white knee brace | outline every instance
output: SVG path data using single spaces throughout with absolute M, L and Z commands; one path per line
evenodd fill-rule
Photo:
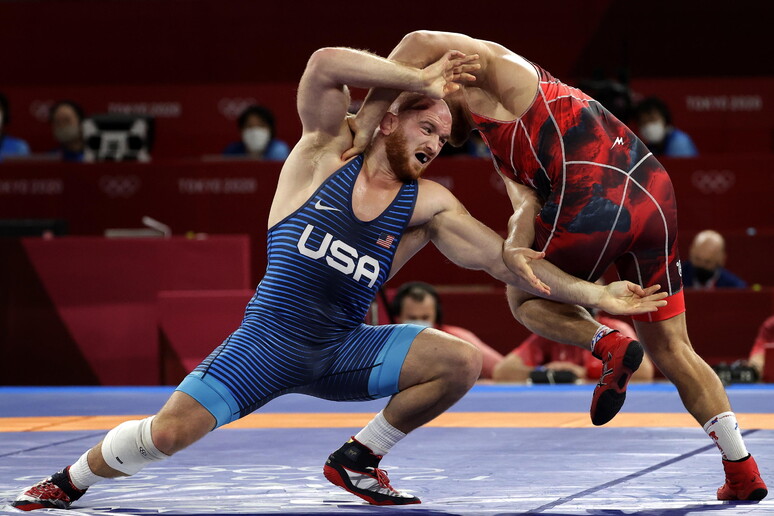
M 151 423 L 155 415 L 145 419 L 124 422 L 113 429 L 104 438 L 101 449 L 104 460 L 110 467 L 127 475 L 133 475 L 150 463 L 162 460 L 170 456 L 159 451 L 154 444 L 151 437 Z

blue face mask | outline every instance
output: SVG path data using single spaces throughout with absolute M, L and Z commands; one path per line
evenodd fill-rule
M 430 321 L 426 320 L 408 320 L 404 322 L 406 323 L 404 324 L 413 324 L 425 327 L 432 327 L 432 323 Z

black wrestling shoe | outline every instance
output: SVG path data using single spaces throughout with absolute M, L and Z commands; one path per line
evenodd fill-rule
M 374 505 L 400 505 L 421 503 L 420 499 L 410 495 L 398 492 L 391 486 L 386 472 L 378 467 L 379 462 L 383 456 L 376 455 L 367 447 L 357 441 L 353 437 L 339 449 L 329 456 L 324 467 L 324 475 L 332 483 Z

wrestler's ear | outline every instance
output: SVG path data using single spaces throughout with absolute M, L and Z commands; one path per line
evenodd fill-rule
M 398 116 L 388 111 L 384 116 L 380 124 L 380 132 L 386 136 L 390 134 L 396 130 L 399 124 L 399 120 Z

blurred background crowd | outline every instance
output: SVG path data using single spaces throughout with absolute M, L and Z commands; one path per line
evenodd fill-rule
M 673 178 L 678 199 L 683 280 L 688 290 L 689 331 L 726 382 L 774 380 L 765 370 L 766 350 L 774 347 L 774 272 L 767 257 L 774 248 L 774 214 L 767 200 L 774 186 L 774 61 L 749 50 L 768 47 L 766 25 L 774 13 L 768 4 L 757 4 L 752 11 L 707 3 L 654 0 L 645 6 L 613 1 L 499 4 L 431 9 L 404 1 L 360 6 L 342 2 L 299 2 L 289 15 L 286 5 L 242 0 L 219 2 L 212 0 L 42 0 L 35 2 L 0 2 L 0 42 L 5 50 L 0 76 L 0 254 L 4 261 L 0 352 L 12 357 L 32 334 L 43 350 L 58 348 L 73 351 L 71 374 L 44 367 L 37 377 L 7 375 L 0 383 L 110 383 L 94 374 L 99 362 L 79 321 L 65 307 L 94 306 L 88 291 L 75 286 L 95 283 L 93 296 L 117 311 L 110 316 L 157 325 L 158 299 L 182 299 L 158 292 L 199 291 L 211 296 L 226 289 L 242 302 L 265 268 L 265 219 L 278 172 L 301 131 L 295 108 L 296 85 L 310 53 L 323 46 L 351 46 L 387 56 L 403 35 L 417 29 L 456 31 L 502 43 L 601 101 L 615 116 L 626 122 L 663 162 Z M 372 321 L 412 320 L 392 298 L 427 305 L 426 323 L 446 329 L 452 325 L 487 352 L 488 362 L 481 377 L 504 381 L 547 381 L 546 370 L 571 371 L 570 380 L 595 377 L 582 355 L 575 356 L 526 334 L 508 314 L 500 288 L 482 274 L 458 271 L 430 250 L 396 278 Z M 141 296 L 149 311 L 139 314 L 120 311 L 133 301 L 130 294 L 105 303 L 97 285 L 107 285 L 123 271 L 117 261 L 81 259 L 89 250 L 73 250 L 73 264 L 35 255 L 23 237 L 102 238 L 111 228 L 138 229 L 137 236 L 160 235 L 198 239 L 223 234 L 246 235 L 246 248 L 238 250 L 243 274 L 232 285 L 185 278 L 168 285 L 156 279 Z M 446 147 L 427 175 L 452 189 L 474 215 L 504 234 L 510 210 L 485 145 L 475 135 L 463 148 Z M 147 335 L 156 373 L 139 383 L 174 383 L 177 370 L 168 363 L 189 363 L 170 328 Z M 82 297 L 57 297 L 51 283 L 69 277 Z M 83 268 L 104 270 L 109 280 L 90 278 Z M 238 323 L 239 314 L 223 313 L 223 328 Z M 351 110 L 355 113 L 366 92 L 354 91 Z M 108 327 L 94 342 L 115 337 Z M 647 367 L 642 380 L 660 377 Z M 504 305 L 489 311 L 488 302 Z M 44 331 L 36 321 L 50 322 Z M 440 316 L 442 297 L 447 310 Z M 196 339 L 193 329 L 184 338 Z

